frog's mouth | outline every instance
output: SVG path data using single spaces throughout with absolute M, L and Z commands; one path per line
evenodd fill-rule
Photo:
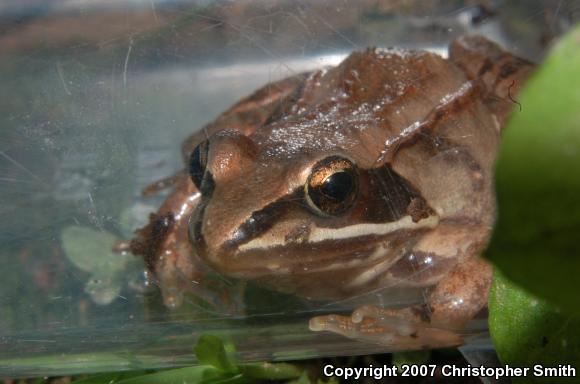
M 367 268 L 379 262 L 389 263 L 397 260 L 402 250 L 414 244 L 418 238 L 438 224 L 438 217 L 434 216 L 416 223 L 407 216 L 395 222 L 380 224 L 361 224 L 338 228 L 310 228 L 307 236 L 290 239 L 283 237 L 258 237 L 238 246 L 225 246 L 215 251 L 214 255 L 206 255 L 206 259 L 219 271 L 232 277 L 247 279 L 257 279 L 275 276 L 309 276 L 313 278 L 320 273 L 330 273 L 361 268 Z
M 292 243 L 268 248 L 239 250 L 223 257 L 231 262 L 219 265 L 219 271 L 229 276 L 252 281 L 269 289 L 284 293 L 315 299 L 333 299 L 347 297 L 354 292 L 363 292 L 376 284 L 405 254 L 430 228 L 424 227 L 419 229 L 402 229 L 381 235 L 369 235 L 355 238 L 341 239 L 330 239 L 314 243 Z

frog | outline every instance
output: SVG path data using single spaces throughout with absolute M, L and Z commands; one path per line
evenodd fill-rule
M 161 289 L 167 307 L 179 308 L 185 291 L 208 296 L 203 287 L 209 273 L 312 301 L 333 302 L 384 289 L 422 289 L 424 302 L 395 308 L 361 304 L 350 313 L 331 313 L 311 317 L 309 330 L 332 332 L 360 341 L 405 349 L 433 348 L 463 344 L 462 328 L 485 309 L 492 276 L 491 266 L 480 257 L 490 238 L 496 214 L 493 169 L 502 129 L 515 105 L 517 93 L 533 71 L 534 63 L 512 54 L 483 36 L 465 35 L 450 42 L 447 58 L 429 51 L 397 48 L 374 48 L 353 52 L 337 65 L 295 75 L 266 85 L 239 101 L 182 143 L 183 170 L 146 188 L 147 194 L 166 188 L 172 189 L 165 201 L 130 243 L 131 252 L 143 257 Z M 218 293 L 207 299 L 216 302 L 229 300 Z

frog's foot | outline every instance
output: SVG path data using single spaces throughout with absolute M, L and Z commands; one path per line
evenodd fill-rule
M 483 259 L 473 258 L 457 264 L 446 277 L 438 283 L 428 297 L 425 304 L 401 309 L 385 309 L 373 306 L 364 306 L 354 311 L 350 317 L 336 315 L 318 316 L 310 320 L 310 329 L 314 331 L 329 331 L 362 341 L 389 346 L 395 349 L 413 349 L 449 347 L 463 344 L 463 338 L 454 331 L 462 328 L 485 307 L 491 280 L 491 268 Z
M 372 306 L 363 306 L 353 312 L 351 316 L 332 315 L 318 316 L 311 319 L 309 326 L 312 331 L 328 331 L 340 334 L 349 338 L 369 343 L 378 344 L 400 350 L 436 348 L 455 346 L 463 344 L 463 338 L 454 331 L 434 326 L 427 322 L 416 319 L 417 315 L 410 309 L 402 309 L 398 310 L 384 309 Z

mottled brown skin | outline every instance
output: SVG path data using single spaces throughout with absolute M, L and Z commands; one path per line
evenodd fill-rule
M 490 267 L 477 257 L 489 239 L 495 213 L 492 170 L 500 132 L 512 107 L 518 89 L 533 69 L 531 64 L 504 51 L 484 38 L 471 36 L 458 39 L 451 44 L 449 60 L 424 51 L 370 49 L 352 54 L 336 67 L 293 77 L 266 86 L 231 108 L 198 133 L 187 139 L 182 148 L 185 160 L 200 142 L 208 140 L 206 175 L 199 194 L 186 172 L 175 177 L 176 188 L 146 227 L 140 230 L 132 243 L 133 252 L 143 255 L 159 282 L 167 304 L 176 307 L 184 290 L 207 296 L 204 277 L 209 269 L 242 281 L 251 280 L 277 291 L 314 299 L 337 300 L 379 289 L 410 287 L 430 289 L 425 305 L 403 309 L 359 308 L 350 316 L 319 316 L 311 320 L 310 329 L 335 331 L 353 338 L 400 348 L 416 348 L 460 344 L 462 338 L 455 333 L 485 306 L 491 275 Z M 347 159 L 356 169 L 358 192 L 346 211 L 329 216 L 314 208 L 305 187 L 314 168 L 333 156 Z

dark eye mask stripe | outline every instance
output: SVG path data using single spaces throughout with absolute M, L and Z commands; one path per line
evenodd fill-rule
M 247 243 L 272 227 L 278 220 L 282 216 L 286 213 L 290 205 L 291 204 L 295 204 L 296 200 L 299 196 L 300 189 L 293 192 L 289 195 L 281 198 L 269 204 L 262 209 L 254 212 L 252 214 L 234 233 L 231 240 L 227 241 L 224 246 L 227 249 L 233 249 Z

